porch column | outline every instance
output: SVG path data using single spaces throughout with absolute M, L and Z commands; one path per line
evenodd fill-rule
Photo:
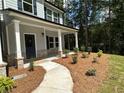
M 8 64 L 3 62 L 2 49 L 1 38 L 1 31 L 0 33 L 0 75 L 2 75 L 6 76 L 6 66 Z M 0 14 L 0 28 L 2 29 L 0 29 L 2 32 L 3 28 L 3 24 L 2 26 L 3 20 L 3 14 Z
M 23 60 L 21 48 L 21 43 L 20 39 L 21 41 L 20 36 L 20 30 L 19 25 L 20 21 L 16 20 L 13 20 L 15 33 L 16 47 L 16 57 L 17 67 L 18 69 L 23 68 L 23 63 L 24 65 Z
M 44 44 L 45 50 L 47 50 L 46 41 L 46 32 L 44 27 Z
M 78 48 L 79 48 L 78 43 L 78 32 L 75 32 L 75 47 Z
M 44 27 L 44 49 L 45 47 L 43 57 L 46 57 L 47 55 L 47 44 L 46 35 L 46 31 Z
M 58 30 L 58 34 L 59 44 L 59 49 L 58 49 L 61 57 L 62 57 L 62 53 L 63 55 L 62 50 L 62 39 L 61 30 Z

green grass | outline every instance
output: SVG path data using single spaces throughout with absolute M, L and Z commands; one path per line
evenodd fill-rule
M 111 56 L 109 62 L 109 68 L 108 79 L 105 81 L 104 82 L 101 88 L 100 88 L 98 93 L 124 93 L 124 56 L 112 55 Z

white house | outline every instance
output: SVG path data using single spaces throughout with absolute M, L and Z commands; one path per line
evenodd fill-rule
M 25 59 L 34 58 L 40 58 L 45 56 L 46 57 L 51 53 L 59 53 L 61 56 L 63 52 L 62 52 L 65 47 L 65 41 L 64 36 L 67 34 L 74 34 L 75 38 L 74 43 L 75 41 L 75 47 L 79 48 L 78 47 L 78 42 L 77 29 L 64 25 L 64 19 L 63 14 L 64 16 L 64 10 L 57 7 L 45 0 L 3 0 L 4 12 L 4 19 L 3 17 L 3 12 L 0 12 L 1 14 L 1 21 L 3 18 L 5 21 L 5 32 L 3 32 L 2 39 L 2 49 L 0 52 L 3 51 L 3 53 L 0 53 L 0 57 L 2 58 L 2 54 L 6 57 L 9 64 L 14 65 L 17 63 L 17 66 L 22 67 L 25 60 Z M 2 0 L 0 0 L 0 9 L 2 9 Z M 0 62 L 1 64 L 3 59 L 1 59 Z M 5 37 L 4 35 L 5 33 Z M 6 43 L 5 41 L 6 39 Z

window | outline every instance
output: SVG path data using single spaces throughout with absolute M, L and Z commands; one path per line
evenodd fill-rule
M 53 37 L 49 37 L 49 48 L 54 48 L 54 38 Z
M 58 15 L 55 11 L 53 14 L 54 18 L 54 22 L 58 23 Z
M 47 20 L 52 21 L 52 11 L 48 9 L 47 8 L 46 15 Z
M 29 12 L 34 14 L 37 15 L 37 11 L 36 0 L 18 0 L 18 10 Z
M 47 35 L 47 49 L 52 48 L 57 48 L 59 44 L 58 39 L 58 37 L 48 37 Z
M 32 10 L 33 5 L 32 2 L 33 4 L 32 0 L 23 0 L 23 7 L 24 11 L 26 11 L 32 13 L 33 13 L 33 8 Z

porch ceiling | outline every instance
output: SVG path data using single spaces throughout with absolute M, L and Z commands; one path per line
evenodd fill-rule
M 19 11 L 14 10 L 16 11 L 8 11 L 8 15 L 12 17 L 13 17 L 13 21 L 15 19 L 20 21 L 20 23 L 24 25 L 28 25 L 37 27 L 46 29 L 56 31 L 61 30 L 63 32 L 69 32 L 73 33 L 79 31 L 76 29 L 72 28 L 59 24 L 47 21 L 43 19 L 39 18 L 35 16 L 30 15 L 32 14 L 27 14 Z

